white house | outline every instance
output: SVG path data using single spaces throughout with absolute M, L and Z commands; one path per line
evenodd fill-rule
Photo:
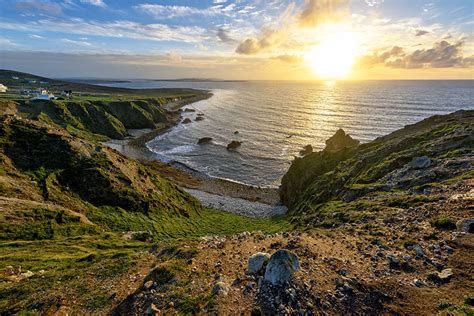
M 55 99 L 55 97 L 54 95 L 49 93 L 47 90 L 43 89 L 38 89 L 40 90 L 36 91 L 36 94 L 33 94 L 33 97 L 29 99 L 32 100 L 51 100 Z
M 0 85 L 0 93 L 6 93 L 8 89 L 5 85 L 1 84 Z
M 17 76 L 12 76 L 12 79 L 15 80 L 19 80 L 19 77 Z

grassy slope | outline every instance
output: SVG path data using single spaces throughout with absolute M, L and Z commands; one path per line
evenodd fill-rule
M 0 124 L 1 163 L 0 178 L 1 205 L 0 224 L 0 261 L 3 272 L 6 266 L 22 266 L 23 271 L 29 270 L 35 273 L 34 277 L 17 282 L 10 282 L 12 277 L 4 273 L 0 277 L 0 311 L 46 311 L 55 307 L 65 296 L 70 302 L 73 298 L 81 309 L 93 311 L 109 308 L 114 301 L 108 298 L 112 294 L 99 285 L 108 282 L 115 284 L 125 277 L 129 270 L 142 265 L 149 267 L 146 262 L 150 259 L 143 251 L 150 250 L 150 241 L 167 241 L 219 234 L 232 234 L 248 230 L 278 231 L 286 226 L 286 221 L 276 219 L 259 221 L 213 210 L 203 209 L 197 201 L 178 187 L 163 179 L 155 171 L 112 150 L 92 142 L 71 136 L 66 130 L 44 123 L 5 115 Z M 128 231 L 149 231 L 144 234 L 149 241 L 122 240 L 122 234 Z
M 318 222 L 325 226 L 332 227 L 332 225 L 348 221 L 368 220 L 376 214 L 390 211 L 399 207 L 415 206 L 432 200 L 436 200 L 436 196 L 426 196 L 422 190 L 436 188 L 440 182 L 456 181 L 462 178 L 472 178 L 474 165 L 468 158 L 474 147 L 473 131 L 474 111 L 461 111 L 447 116 L 435 116 L 353 149 L 346 149 L 336 152 L 321 151 L 296 159 L 283 179 L 282 198 L 291 207 L 291 212 L 299 222 Z M 429 170 L 412 170 L 408 166 L 412 159 L 424 155 L 430 157 L 433 162 Z

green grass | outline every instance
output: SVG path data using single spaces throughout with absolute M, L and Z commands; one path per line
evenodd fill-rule
M 200 215 L 191 217 L 179 216 L 175 217 L 154 215 L 148 216 L 141 213 L 127 212 L 119 209 L 105 208 L 89 213 L 89 219 L 95 221 L 97 225 L 82 224 L 58 212 L 42 210 L 17 214 L 19 216 L 32 218 L 37 224 L 33 227 L 31 222 L 15 225 L 11 229 L 4 225 L 7 230 L 2 236 L 10 241 L 3 241 L 0 245 L 0 266 L 22 266 L 23 271 L 30 270 L 36 274 L 30 279 L 16 283 L 0 282 L 0 310 L 31 312 L 36 313 L 45 311 L 58 302 L 62 289 L 70 289 L 67 295 L 73 295 L 77 300 L 77 307 L 95 312 L 108 307 L 113 303 L 108 299 L 112 295 L 99 286 L 90 287 L 86 285 L 92 280 L 99 283 L 104 280 L 119 277 L 134 267 L 141 257 L 141 252 L 151 250 L 152 243 L 124 240 L 120 237 L 122 232 L 129 230 L 150 230 L 153 240 L 171 244 L 162 249 L 159 257 L 168 260 L 167 264 L 158 267 L 151 278 L 165 284 L 184 269 L 181 263 L 196 255 L 197 249 L 185 249 L 175 246 L 178 240 L 184 241 L 207 235 L 226 235 L 249 231 L 259 230 L 270 233 L 290 228 L 286 219 L 282 217 L 267 219 L 254 219 L 243 217 L 220 211 L 205 209 Z M 213 297 L 190 297 L 184 294 L 178 300 L 179 304 L 177 308 L 186 313 L 210 308 L 213 303 Z M 65 229 L 74 222 L 78 229 Z M 39 274 L 39 270 L 45 270 L 44 274 Z
M 433 220 L 431 224 L 435 227 L 442 230 L 451 230 L 456 229 L 456 225 L 455 220 L 445 216 L 439 216 Z

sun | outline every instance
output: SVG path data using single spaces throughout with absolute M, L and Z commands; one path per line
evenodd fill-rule
M 348 32 L 334 32 L 323 38 L 318 45 L 312 46 L 305 55 L 305 59 L 310 68 L 320 77 L 326 79 L 339 79 L 346 78 L 350 73 L 355 62 L 359 46 L 356 34 Z

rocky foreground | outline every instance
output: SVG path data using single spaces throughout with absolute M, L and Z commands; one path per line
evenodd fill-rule
M 71 117 L 87 121 L 89 116 L 73 115 L 69 112 L 28 113 L 28 107 L 8 102 L 1 105 L 4 113 L 0 121 L 0 241 L 0 312 L 5 315 L 23 313 L 59 315 L 70 314 L 104 314 L 127 315 L 194 314 L 312 315 L 317 314 L 419 314 L 472 315 L 474 296 L 474 234 L 474 111 L 460 111 L 450 115 L 433 117 L 366 144 L 361 144 L 342 131 L 327 141 L 325 150 L 315 153 L 308 146 L 293 163 L 282 182 L 281 199 L 289 208 L 289 213 L 268 219 L 254 219 L 207 208 L 173 182 L 173 173 L 148 163 L 132 160 L 98 142 L 108 135 L 89 131 L 86 124 L 69 125 Z M 83 104 L 104 113 L 110 123 L 120 119 L 115 114 L 130 110 L 116 107 L 130 106 L 136 111 L 136 103 Z M 51 103 L 52 109 L 78 107 L 76 102 Z M 165 113 L 159 102 L 151 101 L 157 113 Z

